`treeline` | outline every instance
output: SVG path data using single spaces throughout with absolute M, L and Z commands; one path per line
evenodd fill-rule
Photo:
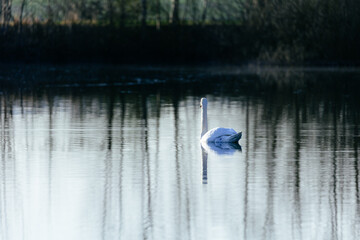
M 159 28 L 163 24 L 197 24 L 209 21 L 223 22 L 226 21 L 239 21 L 243 5 L 241 0 L 76 0 L 0 0 L 2 15 L 2 21 L 5 25 L 12 21 L 32 24 L 36 22 L 38 23 L 51 22 L 65 24 L 69 24 L 73 23 L 80 24 L 93 24 L 123 26 L 146 25 L 155 25 Z
M 0 60 L 33 59 L 41 61 L 102 60 L 125 62 L 130 59 L 137 61 L 153 59 L 160 61 L 245 61 L 254 60 L 281 64 L 328 63 L 359 64 L 360 58 L 360 1 L 354 0 L 341 1 L 337 0 L 77 0 L 0 0 L 0 21 L 1 27 L 0 50 Z

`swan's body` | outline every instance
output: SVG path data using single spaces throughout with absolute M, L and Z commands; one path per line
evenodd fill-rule
M 200 107 L 202 108 L 201 123 L 202 123 L 201 142 L 210 143 L 208 142 L 219 143 L 224 143 L 237 142 L 241 139 L 242 133 L 242 132 L 237 133 L 234 129 L 230 128 L 214 128 L 208 131 L 207 114 L 207 100 L 206 98 L 202 98 Z
M 201 139 L 201 141 L 203 141 L 217 143 L 221 143 L 236 142 L 240 140 L 242 133 L 237 133 L 234 129 L 230 128 L 223 128 L 217 127 L 219 128 L 214 128 L 205 133 Z

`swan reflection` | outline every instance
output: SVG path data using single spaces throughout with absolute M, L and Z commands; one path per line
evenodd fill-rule
M 207 161 L 208 155 L 206 151 L 203 147 L 201 147 L 202 151 L 202 182 L 203 184 L 207 184 Z
M 207 171 L 207 167 L 208 153 L 217 155 L 221 156 L 226 155 L 232 155 L 236 152 L 241 152 L 242 150 L 241 146 L 237 143 L 211 143 L 201 142 L 202 158 L 202 181 L 203 185 L 208 183 Z
M 236 142 L 231 142 L 233 143 L 227 142 L 201 142 L 201 145 L 204 150 L 208 153 L 214 153 L 218 155 L 231 155 L 238 151 L 240 152 L 242 151 L 242 147 Z

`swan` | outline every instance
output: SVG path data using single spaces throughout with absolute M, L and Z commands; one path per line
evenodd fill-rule
M 200 138 L 201 143 L 236 143 L 240 140 L 242 136 L 242 132 L 237 133 L 234 129 L 230 128 L 214 128 L 208 131 L 207 112 L 207 107 L 208 103 L 206 98 L 201 98 L 200 104 L 201 112 L 201 126 L 202 124 L 201 140 Z

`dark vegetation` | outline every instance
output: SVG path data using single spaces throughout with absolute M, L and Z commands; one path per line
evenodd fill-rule
M 34 2 L 30 0 L 1 0 L 0 62 L 99 62 L 122 63 L 205 63 L 217 62 L 236 63 L 256 62 L 275 64 L 358 65 L 360 61 L 360 2 L 356 0 L 339 1 L 333 0 L 186 0 L 95 0 L 65 1 L 49 0 L 45 2 Z

